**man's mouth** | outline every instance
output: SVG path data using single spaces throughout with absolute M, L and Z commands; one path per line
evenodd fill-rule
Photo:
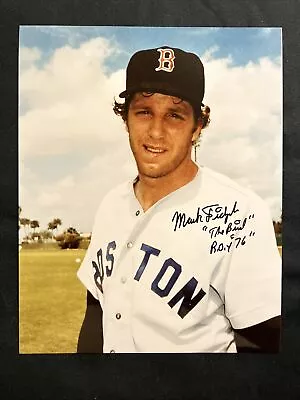
M 144 145 L 144 147 L 147 151 L 151 153 L 156 154 L 164 153 L 166 150 L 160 147 L 156 147 L 152 146 Z

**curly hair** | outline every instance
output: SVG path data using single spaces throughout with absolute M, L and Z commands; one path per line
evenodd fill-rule
M 124 98 L 126 99 L 124 103 L 120 103 L 115 100 L 114 101 L 113 110 L 116 115 L 121 116 L 124 122 L 127 123 L 128 114 L 130 103 L 134 95 L 134 93 Z M 191 103 L 194 113 L 195 124 L 198 123 L 199 119 L 201 120 L 202 128 L 203 129 L 209 125 L 210 121 L 210 107 L 205 105 L 202 106 L 200 110 L 195 108 Z M 142 94 L 145 96 L 149 96 L 154 94 L 152 93 L 148 93 L 146 94 Z M 182 101 L 184 100 L 179 100 Z

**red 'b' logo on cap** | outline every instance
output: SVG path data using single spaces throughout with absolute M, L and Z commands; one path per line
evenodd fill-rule
M 155 71 L 159 71 L 162 70 L 168 72 L 172 72 L 175 66 L 174 62 L 175 58 L 175 55 L 173 50 L 168 48 L 162 49 L 161 48 L 156 50 L 161 53 L 160 54 L 159 60 L 159 65 L 156 69 L 155 67 Z

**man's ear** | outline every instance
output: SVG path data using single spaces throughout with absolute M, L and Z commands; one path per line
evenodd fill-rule
M 197 123 L 194 130 L 192 138 L 192 142 L 195 143 L 199 137 L 201 133 L 202 127 L 202 121 L 199 119 L 197 122 Z

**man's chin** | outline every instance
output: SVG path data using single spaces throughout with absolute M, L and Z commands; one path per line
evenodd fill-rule
M 158 179 L 168 174 L 161 168 L 154 168 L 148 167 L 150 168 L 140 168 L 139 171 L 140 175 L 147 178 Z

